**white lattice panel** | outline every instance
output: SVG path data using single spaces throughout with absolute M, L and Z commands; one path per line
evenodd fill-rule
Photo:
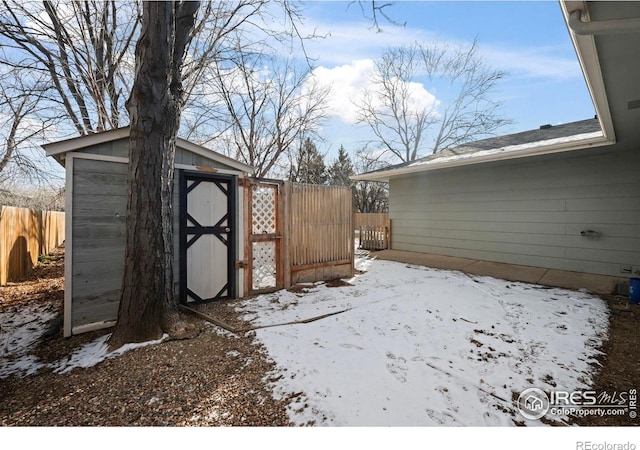
M 276 233 L 276 186 L 268 186 L 262 185 L 252 189 L 252 234 L 272 234 Z
M 266 241 L 262 242 L 252 242 L 252 249 L 253 260 L 252 264 L 252 290 L 258 290 L 276 287 L 276 249 L 274 241 Z

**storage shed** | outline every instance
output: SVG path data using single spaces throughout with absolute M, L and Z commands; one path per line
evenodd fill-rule
M 66 203 L 64 332 L 65 336 L 111 326 L 116 321 L 124 266 L 126 206 L 127 200 L 128 127 L 44 145 L 47 155 L 55 158 L 66 170 Z M 235 263 L 238 255 L 244 255 L 243 193 L 240 184 L 254 171 L 251 167 L 206 148 L 178 138 L 176 148 L 173 207 L 174 213 L 174 273 L 175 291 L 183 303 L 244 296 L 245 265 Z

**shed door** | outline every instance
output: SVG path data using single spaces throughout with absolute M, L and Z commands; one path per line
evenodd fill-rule
M 235 198 L 237 190 L 235 176 L 208 174 L 182 171 L 180 183 L 180 303 L 201 303 L 215 300 L 235 297 L 235 251 L 236 245 Z

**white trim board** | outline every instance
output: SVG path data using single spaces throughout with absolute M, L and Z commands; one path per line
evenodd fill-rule
M 92 146 L 127 138 L 130 130 L 128 127 L 87 135 L 42 145 L 46 152 L 46 155 L 54 157 L 58 162 L 62 162 L 61 156 L 66 153 L 81 150 Z M 193 153 L 221 164 L 229 166 L 238 171 L 243 173 L 252 174 L 256 171 L 254 168 L 239 161 L 233 159 L 206 147 L 202 146 L 181 138 L 176 138 L 176 146 Z
M 77 326 L 72 329 L 72 334 L 75 335 L 84 333 L 97 330 L 108 328 L 112 327 L 116 325 L 116 321 L 106 321 L 104 322 L 99 322 L 88 324 Z
M 73 279 L 72 275 L 73 247 L 72 239 L 73 233 L 72 219 L 73 215 L 73 155 L 67 154 L 65 168 L 66 168 L 65 205 L 65 245 L 64 278 L 64 302 L 63 325 L 63 331 L 64 337 L 68 337 L 72 335 L 72 305 Z
M 245 177 L 247 173 L 246 172 L 227 169 L 223 169 L 206 166 L 197 166 L 181 164 L 175 164 L 173 168 L 180 170 L 187 170 L 211 173 L 219 173 L 223 174 L 236 175 L 240 177 Z M 70 152 L 65 154 L 68 157 L 91 160 L 128 164 L 129 158 L 112 156 L 78 152 Z

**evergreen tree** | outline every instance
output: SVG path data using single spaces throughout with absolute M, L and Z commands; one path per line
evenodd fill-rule
M 337 158 L 333 163 L 328 170 L 329 184 L 343 186 L 349 186 L 353 185 L 353 181 L 349 177 L 355 174 L 352 161 L 342 144 L 339 149 L 339 153 Z
M 290 168 L 289 178 L 291 182 L 314 184 L 325 184 L 328 177 L 323 155 L 317 149 L 315 145 L 310 138 L 306 138 L 299 148 L 295 156 Z

